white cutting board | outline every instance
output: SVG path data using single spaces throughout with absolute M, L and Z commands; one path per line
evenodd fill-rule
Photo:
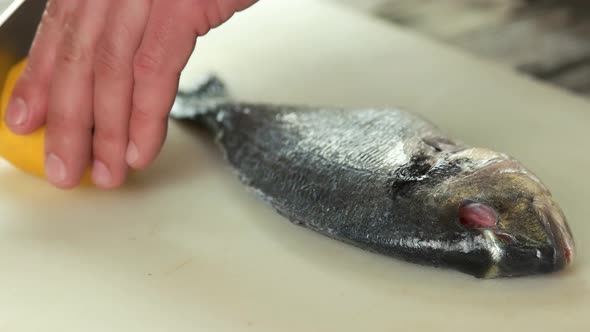
M 464 274 L 413 265 L 370 254 L 291 225 L 242 188 L 204 136 L 173 125 L 163 155 L 152 169 L 139 175 L 118 192 L 101 192 L 86 188 L 64 192 L 3 165 L 0 169 L 0 331 L 192 331 L 575 331 L 589 331 L 590 289 L 589 245 L 590 185 L 590 102 L 560 92 L 371 19 L 330 4 L 309 0 L 275 0 L 262 2 L 198 42 L 198 49 L 183 78 L 183 85 L 212 69 L 225 77 L 235 96 L 257 101 L 374 106 L 399 106 L 423 113 L 453 135 L 474 145 L 485 146 L 513 154 L 537 172 L 552 190 L 568 216 L 578 244 L 578 256 L 573 270 L 558 275 L 512 280 L 478 280 Z

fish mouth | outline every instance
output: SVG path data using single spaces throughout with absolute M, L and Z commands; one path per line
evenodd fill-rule
M 556 270 L 562 269 L 573 263 L 575 256 L 575 244 L 572 233 L 561 209 L 550 199 L 546 199 L 541 201 L 537 200 L 534 203 L 541 217 L 543 224 L 554 249 L 554 263 Z
M 572 263 L 575 257 L 575 245 L 573 237 L 565 218 L 558 206 L 550 199 L 535 201 L 535 207 L 538 211 L 541 220 L 547 234 L 548 242 L 544 244 L 533 245 L 516 242 L 508 244 L 501 238 L 500 234 L 490 230 L 483 231 L 487 242 L 487 250 L 493 262 L 483 278 L 515 277 L 556 272 L 563 270 Z

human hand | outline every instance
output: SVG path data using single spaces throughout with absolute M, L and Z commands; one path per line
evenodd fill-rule
M 180 74 L 194 49 L 196 38 L 225 22 L 235 13 L 253 5 L 255 0 L 49 0 L 27 61 L 27 66 L 15 87 L 5 119 L 9 128 L 16 134 L 27 134 L 46 124 L 45 151 L 45 172 L 49 181 L 59 188 L 72 188 L 78 184 L 87 166 L 92 163 L 92 179 L 97 186 L 103 188 L 116 188 L 125 181 L 129 168 L 140 169 L 148 167 L 157 156 L 164 142 L 167 130 L 167 119 L 177 91 Z

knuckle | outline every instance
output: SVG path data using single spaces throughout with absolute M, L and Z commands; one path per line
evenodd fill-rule
M 153 119 L 153 115 L 150 113 L 153 113 L 149 111 L 144 107 L 142 107 L 136 104 L 133 105 L 132 116 L 132 121 L 141 123 L 146 122 L 147 122 Z
M 152 75 L 157 73 L 162 69 L 163 51 L 154 48 L 150 50 L 140 49 L 136 55 L 134 59 L 134 70 L 135 74 L 139 76 L 148 75 Z
M 105 39 L 97 45 L 97 48 L 95 62 L 95 71 L 97 75 L 120 77 L 123 73 L 125 68 L 124 62 L 119 50 L 115 43 L 110 39 Z
M 177 23 L 170 18 L 164 18 L 155 21 L 153 25 L 153 30 L 148 34 L 145 42 L 140 47 L 134 59 L 134 67 L 138 74 L 152 74 L 159 73 L 165 69 L 166 63 L 165 59 L 167 54 L 166 45 L 170 45 L 170 40 L 174 34 Z
M 165 19 L 157 20 L 154 25 L 154 29 L 153 36 L 156 43 L 160 45 L 164 45 L 174 33 L 175 27 L 177 26 L 177 22 L 171 17 L 166 17 Z
M 212 2 L 212 5 L 208 6 L 207 11 L 207 15 L 210 27 L 214 28 L 220 25 L 229 18 L 233 14 L 233 10 L 228 6 L 228 1 L 221 1 L 217 0 Z
M 217 1 L 213 1 L 203 8 L 201 3 L 199 6 L 201 8 L 196 8 L 195 12 L 198 17 L 193 21 L 197 22 L 195 28 L 195 34 L 198 36 L 202 36 L 206 35 L 209 31 L 215 28 L 223 23 L 223 9 L 221 4 Z
M 70 24 L 66 24 L 60 50 L 60 56 L 59 60 L 63 63 L 68 64 L 78 64 L 86 61 L 89 57 L 89 51 L 87 46 L 82 42 L 82 38 L 76 33 L 76 29 L 73 28 Z
M 132 112 L 132 121 L 136 123 L 144 123 L 157 122 L 167 119 L 166 115 L 163 115 L 164 112 L 160 112 L 140 105 L 134 104 Z
M 131 54 L 128 51 L 128 41 L 132 39 L 132 34 L 128 24 L 122 23 L 109 28 L 102 39 L 98 43 L 96 52 L 95 69 L 99 75 L 105 75 L 109 76 L 120 77 L 128 72 L 130 62 L 129 58 Z
M 195 4 L 200 8 L 196 8 L 194 12 L 200 17 L 194 20 L 196 23 L 195 31 L 197 36 L 201 36 L 205 35 L 211 30 L 216 28 L 231 18 L 237 10 L 246 6 L 241 2 L 238 3 L 218 0 L 208 2 L 204 8 L 202 3 Z M 252 2 L 252 0 L 245 0 L 248 2 Z
M 58 25 L 64 25 L 69 15 L 69 12 L 60 0 L 49 0 L 46 7 L 43 17 L 42 22 L 48 22 L 54 23 Z

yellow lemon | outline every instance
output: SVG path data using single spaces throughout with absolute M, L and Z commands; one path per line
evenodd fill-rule
M 0 101 L 0 156 L 15 167 L 33 175 L 44 178 L 45 177 L 44 164 L 44 146 L 45 128 L 41 127 L 34 132 L 28 135 L 16 135 L 9 130 L 4 122 L 5 111 L 14 86 L 26 65 L 26 58 L 14 66 L 9 72 L 6 78 Z M 93 184 L 90 177 L 90 168 L 88 168 L 81 183 L 87 185 Z

